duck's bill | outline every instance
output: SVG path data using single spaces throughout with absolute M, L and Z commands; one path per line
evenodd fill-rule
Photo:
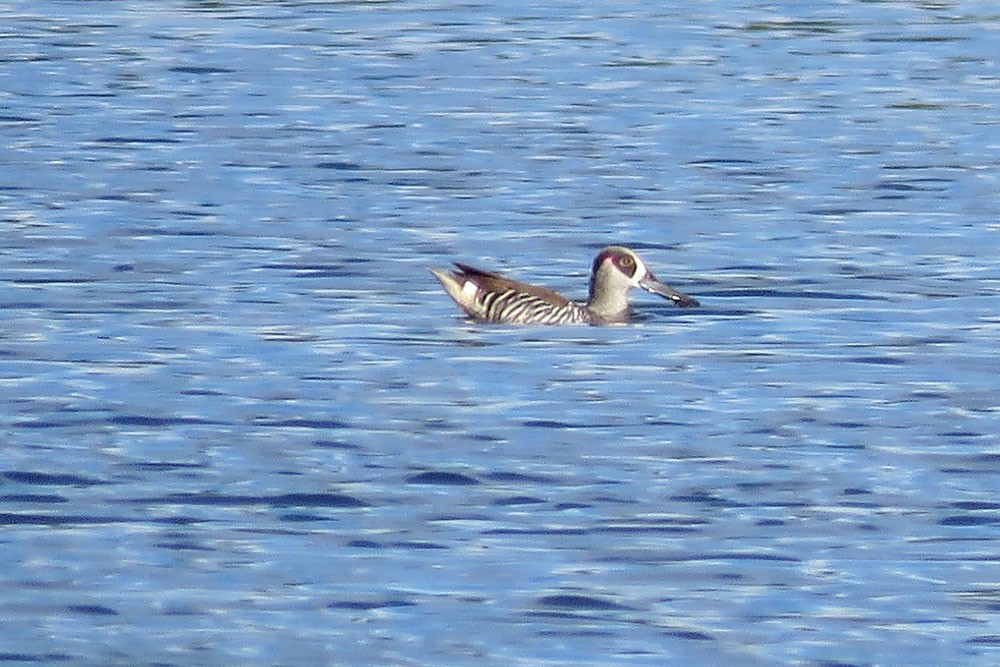
M 700 306 L 699 302 L 695 299 L 678 291 L 656 279 L 651 273 L 647 277 L 639 281 L 639 285 L 642 289 L 670 300 L 681 307 L 685 307 Z

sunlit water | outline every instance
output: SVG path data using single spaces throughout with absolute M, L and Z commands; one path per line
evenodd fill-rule
M 0 464 L 0 663 L 113 665 L 994 665 L 1000 658 L 1000 459 L 998 73 L 1000 14 L 992 2 L 757 3 L 730 1 L 701 3 L 350 3 L 6 3 L 0 43 L 0 234 L 2 457 Z M 688 310 L 636 294 L 636 322 L 627 327 L 515 328 L 468 324 L 424 268 L 459 259 L 582 296 L 592 255 L 608 242 L 632 245 L 660 277 L 703 302 Z

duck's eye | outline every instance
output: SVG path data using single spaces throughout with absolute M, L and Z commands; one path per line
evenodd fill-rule
M 619 258 L 619 265 L 623 268 L 629 269 L 633 268 L 635 264 L 634 259 L 626 255 Z

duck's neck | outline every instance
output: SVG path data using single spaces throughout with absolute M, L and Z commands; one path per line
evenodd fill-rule
M 629 307 L 626 291 L 621 290 L 601 289 L 592 283 L 586 308 L 603 321 L 622 321 L 627 319 Z

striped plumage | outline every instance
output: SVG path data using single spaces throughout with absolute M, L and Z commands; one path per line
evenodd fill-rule
M 588 301 L 584 304 L 578 304 L 548 289 L 508 279 L 498 274 L 455 262 L 456 270 L 450 271 L 430 269 L 456 303 L 471 317 L 479 321 L 516 324 L 607 324 L 628 322 L 629 313 L 627 294 L 630 289 L 637 287 L 672 300 L 680 306 L 696 306 L 699 302 L 658 281 L 633 251 L 620 246 L 610 246 L 603 249 L 594 260 Z

